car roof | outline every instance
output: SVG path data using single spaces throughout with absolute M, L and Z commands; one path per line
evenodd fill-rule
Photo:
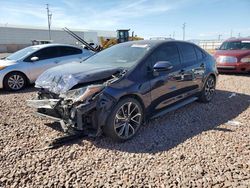
M 244 41 L 250 41 L 250 37 L 245 37 L 247 38 L 230 38 L 224 41 L 227 42 L 231 42 Z
M 165 40 L 143 40 L 131 41 L 123 43 L 121 43 L 125 45 L 138 44 L 145 45 L 147 44 L 153 46 L 158 46 L 162 44 L 173 42 L 182 43 L 186 43 L 190 44 L 195 45 L 194 43 L 186 41 L 178 40 L 169 39 Z
M 79 48 L 79 47 L 67 44 L 52 43 L 48 44 L 43 44 L 37 45 L 33 45 L 34 48 L 42 49 L 43 48 L 50 47 L 61 46 L 72 47 Z

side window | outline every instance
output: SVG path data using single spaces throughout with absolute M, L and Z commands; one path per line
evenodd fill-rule
M 186 43 L 178 43 L 178 46 L 180 50 L 183 64 L 188 65 L 192 65 L 196 63 L 197 59 L 195 50 L 193 45 Z
M 176 45 L 174 44 L 163 44 L 165 45 L 161 46 L 154 51 L 152 55 L 151 60 L 153 64 L 152 67 L 156 62 L 161 61 L 168 61 L 172 63 L 175 69 L 176 68 L 180 65 L 180 59 L 178 50 Z
M 81 54 L 82 52 L 82 50 L 77 48 L 65 46 L 66 47 L 59 47 L 61 56 L 65 56 L 72 55 Z
M 202 60 L 205 56 L 205 55 L 199 48 L 195 47 L 195 50 L 197 57 L 198 60 Z
M 33 57 L 37 57 L 40 59 L 38 60 L 43 60 L 59 57 L 58 48 L 56 47 L 46 47 L 48 48 L 44 48 L 35 52 L 25 59 L 24 61 L 29 62 L 31 62 L 30 58 L 31 59 Z

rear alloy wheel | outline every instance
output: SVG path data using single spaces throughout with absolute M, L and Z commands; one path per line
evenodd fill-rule
M 111 116 L 109 117 L 107 125 L 104 128 L 104 132 L 109 136 L 115 140 L 119 141 L 123 141 L 127 140 L 131 138 L 135 135 L 142 123 L 143 115 L 143 111 L 140 103 L 134 99 L 132 98 L 128 98 L 121 100 L 116 106 L 111 114 Z
M 18 72 L 15 72 L 11 73 L 5 77 L 4 82 L 4 86 L 7 90 L 16 91 L 23 89 L 26 85 L 26 79 L 24 75 Z
M 212 99 L 215 93 L 215 80 L 213 76 L 209 76 L 205 84 L 200 96 L 199 100 L 202 102 L 210 102 Z

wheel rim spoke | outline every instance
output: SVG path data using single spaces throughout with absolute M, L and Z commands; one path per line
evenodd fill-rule
M 139 121 L 136 121 L 135 118 L 139 116 L 142 116 L 140 115 L 142 114 L 138 113 L 132 117 L 131 120 L 132 121 L 133 121 L 139 124 Z
M 136 109 L 136 106 L 133 106 L 135 107 L 131 110 L 133 111 L 130 111 L 129 115 L 131 116 Z
M 126 125 L 122 126 L 118 133 L 119 136 L 122 136 L 124 132 L 125 128 Z
M 130 124 L 128 124 L 129 128 L 132 130 L 132 134 L 136 133 L 135 132 L 135 131 L 134 127 Z
M 124 106 L 121 108 L 123 117 L 127 116 L 125 115 Z
M 119 120 L 125 120 L 125 117 L 120 116 L 122 115 L 116 114 L 116 118 Z
M 127 123 L 125 126 L 125 136 L 128 137 L 129 135 L 129 125 Z
M 124 124 L 126 123 L 121 123 L 119 124 L 115 124 L 115 129 L 118 129 L 126 125 Z

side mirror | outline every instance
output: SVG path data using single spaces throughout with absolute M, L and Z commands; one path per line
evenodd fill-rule
M 35 56 L 30 59 L 33 63 L 34 62 L 39 60 L 39 58 Z
M 173 66 L 169 61 L 159 61 L 154 65 L 153 70 L 154 68 L 154 72 L 161 72 L 170 70 L 174 67 Z

